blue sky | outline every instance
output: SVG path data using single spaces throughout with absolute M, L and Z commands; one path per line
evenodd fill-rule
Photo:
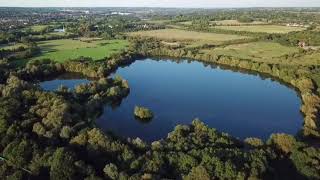
M 320 0 L 0 0 L 0 6 L 8 6 L 31 7 L 94 7 L 205 7 L 210 8 L 233 7 L 320 7 Z

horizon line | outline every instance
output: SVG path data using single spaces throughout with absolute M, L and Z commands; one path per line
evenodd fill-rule
M 222 9 L 231 8 L 235 9 L 252 8 L 320 8 L 320 6 L 245 6 L 231 7 L 233 6 L 227 7 L 229 6 L 223 7 L 178 7 L 174 6 L 170 7 L 162 6 L 1 6 L 0 4 L 0 8 L 168 8 L 187 9 Z

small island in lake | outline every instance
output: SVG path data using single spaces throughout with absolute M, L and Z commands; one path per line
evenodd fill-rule
M 147 108 L 143 107 L 135 106 L 134 113 L 135 117 L 136 117 L 142 120 L 151 120 L 153 118 L 153 114 L 152 111 Z

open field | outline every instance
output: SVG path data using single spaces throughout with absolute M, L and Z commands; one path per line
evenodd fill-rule
M 202 50 L 202 52 L 212 54 L 219 55 L 223 55 L 237 57 L 243 59 L 248 59 L 256 61 L 265 62 L 275 63 L 275 58 L 278 58 L 285 55 L 289 55 L 300 51 L 297 47 L 289 47 L 281 45 L 277 43 L 269 42 L 253 42 L 251 43 L 240 44 L 225 46 L 227 47 L 221 47 L 210 50 Z
M 171 41 L 188 42 L 192 42 L 192 44 L 198 44 L 196 45 L 207 44 L 219 44 L 223 42 L 232 40 L 245 39 L 249 37 L 236 35 L 222 34 L 209 33 L 190 31 L 175 29 L 163 29 L 161 30 L 143 31 L 130 33 L 130 35 L 135 36 L 139 36 L 152 37 L 173 42 Z
M 172 21 L 170 20 L 148 20 L 144 22 L 155 24 L 166 24 Z
M 49 26 L 45 25 L 35 25 L 30 27 L 32 31 L 36 32 L 40 32 Z
M 26 47 L 26 45 L 21 43 L 16 43 L 16 44 L 2 45 L 0 45 L 0 50 L 9 50 L 16 49 L 20 47 Z
M 308 54 L 298 57 L 297 57 L 290 59 L 291 63 L 297 64 L 310 65 L 320 65 L 320 53 L 319 51 L 315 51 L 317 52 L 309 53 Z
M 38 43 L 38 45 L 41 49 L 41 53 L 42 54 L 32 59 L 51 59 L 60 62 L 71 59 L 75 59 L 81 57 L 81 56 L 86 57 L 90 57 L 94 60 L 99 60 L 109 56 L 115 53 L 117 53 L 126 48 L 128 44 L 128 42 L 124 40 L 103 40 L 88 42 L 78 41 L 80 40 L 63 39 L 65 40 L 59 40 L 43 41 Z
M 259 21 L 255 21 L 248 23 L 244 23 L 240 22 L 237 20 L 222 20 L 220 21 L 211 21 L 212 25 L 214 23 L 218 25 L 230 25 L 228 26 L 233 25 L 247 25 L 264 24 L 267 22 Z
M 242 23 L 237 20 L 223 20 L 219 21 L 210 21 L 210 24 L 215 24 L 223 26 L 238 25 L 247 25 L 264 24 L 267 22 L 258 21 L 254 21 L 250 23 Z M 183 22 L 178 23 L 180 24 L 187 25 L 192 25 L 192 21 L 187 21 Z
M 288 33 L 294 31 L 301 31 L 305 29 L 306 28 L 298 27 L 291 27 L 276 25 L 252 25 L 248 26 L 216 26 L 212 28 L 214 28 L 226 30 L 241 31 L 253 32 L 262 33 Z

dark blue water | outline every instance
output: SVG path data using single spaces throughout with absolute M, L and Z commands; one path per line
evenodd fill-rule
M 149 142 L 166 137 L 168 133 L 172 131 L 177 124 L 190 124 L 194 118 L 198 118 L 204 122 L 210 127 L 214 128 L 240 138 L 251 137 L 258 137 L 266 140 L 273 133 L 283 133 L 296 134 L 303 123 L 303 118 L 299 110 L 301 103 L 300 99 L 295 91 L 277 82 L 267 79 L 262 79 L 258 76 L 245 74 L 217 68 L 213 68 L 209 66 L 205 67 L 202 63 L 196 62 L 189 63 L 185 61 L 178 63 L 170 61 L 159 61 L 147 59 L 136 61 L 128 67 L 118 69 L 116 73 L 129 81 L 130 89 L 130 93 L 128 97 L 124 99 L 119 107 L 113 108 L 109 106 L 105 106 L 103 115 L 97 121 L 98 126 L 106 131 L 112 131 L 117 135 L 134 138 L 139 137 Z M 135 105 L 143 106 L 150 109 L 154 112 L 155 116 L 149 123 L 141 122 L 135 119 L 133 113 Z
M 80 74 L 76 73 L 67 73 L 57 77 L 56 79 L 44 81 L 40 83 L 40 87 L 45 90 L 48 91 L 56 90 L 63 85 L 64 86 L 72 90 L 78 85 L 83 84 L 89 83 L 90 81 Z

